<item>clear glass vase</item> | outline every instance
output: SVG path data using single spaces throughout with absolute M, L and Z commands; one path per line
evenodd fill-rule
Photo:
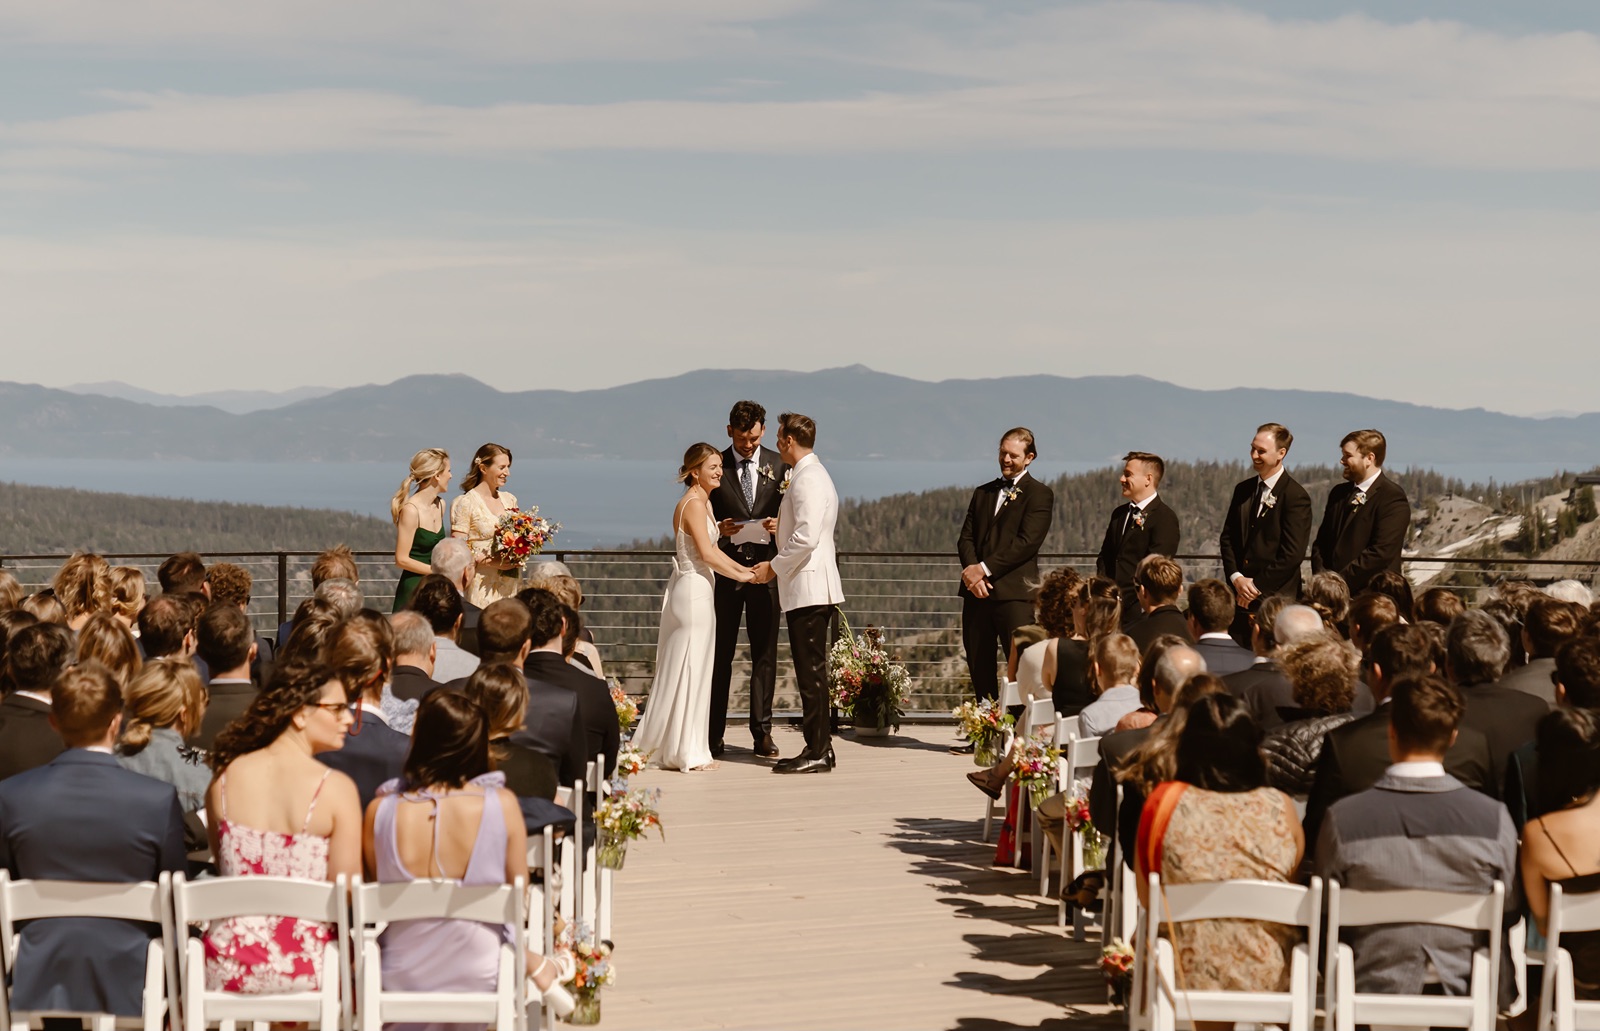
M 619 870 L 623 868 L 627 852 L 627 841 L 602 836 L 597 845 L 597 859 L 600 867 L 613 870 Z
M 601 1020 L 601 1006 L 599 990 L 595 990 L 574 992 L 575 1009 L 566 1019 L 567 1023 L 578 1026 L 597 1026 Z

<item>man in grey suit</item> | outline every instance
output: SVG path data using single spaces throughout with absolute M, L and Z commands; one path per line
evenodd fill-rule
M 52 688 L 51 720 L 68 748 L 49 763 L 0 782 L 0 864 L 13 878 L 108 883 L 136 883 L 185 869 L 183 815 L 174 786 L 124 769 L 111 754 L 121 726 L 122 695 L 110 672 L 95 662 L 70 668 Z M 56 918 L 29 922 L 23 929 L 13 976 L 12 1009 L 110 1013 L 133 1017 L 141 1013 L 147 948 L 160 929 L 140 922 L 91 918 Z
M 1516 831 L 1505 807 L 1446 773 L 1443 763 L 1467 707 L 1460 692 L 1437 676 L 1406 679 L 1394 686 L 1390 703 L 1389 747 L 1393 763 L 1373 787 L 1334 803 L 1321 827 L 1315 850 L 1315 872 L 1347 889 L 1378 891 L 1419 889 L 1489 894 L 1496 879 L 1506 886 L 1504 905 L 1507 925 L 1516 919 L 1519 903 Z M 1475 932 L 1433 925 L 1388 924 L 1348 930 L 1345 934 L 1355 953 L 1355 990 L 1368 993 L 1421 994 L 1426 983 L 1435 978 L 1445 995 L 1469 995 Z M 1507 1003 L 1515 990 L 1509 949 L 1502 947 L 1501 1004 Z

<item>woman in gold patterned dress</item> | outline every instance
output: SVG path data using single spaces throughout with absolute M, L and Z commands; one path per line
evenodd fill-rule
M 500 518 L 509 509 L 517 508 L 517 500 L 513 494 L 502 489 L 509 476 L 512 460 L 511 451 L 500 445 L 486 442 L 475 453 L 470 470 L 460 485 L 464 493 L 451 504 L 451 534 L 466 541 L 476 561 L 476 574 L 467 594 L 469 602 L 484 608 L 498 599 L 514 597 L 520 586 L 520 569 L 515 562 L 491 558 L 491 542 Z
M 1290 797 L 1266 785 L 1266 770 L 1260 751 L 1261 731 L 1240 700 L 1226 694 L 1203 697 L 1191 706 L 1177 746 L 1175 778 L 1155 788 L 1142 811 L 1135 853 L 1138 891 L 1144 904 L 1160 906 L 1160 899 L 1148 899 L 1147 874 L 1159 871 L 1163 885 L 1245 879 L 1291 883 L 1304 851 L 1303 832 Z M 1196 990 L 1281 991 L 1288 988 L 1288 953 L 1296 939 L 1296 929 L 1259 920 L 1222 919 L 1163 924 L 1163 935 L 1173 937 L 1181 987 Z

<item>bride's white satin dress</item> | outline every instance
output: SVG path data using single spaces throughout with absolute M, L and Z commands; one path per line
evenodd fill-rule
M 663 769 L 686 770 L 712 762 L 709 744 L 709 713 L 715 636 L 714 573 L 680 523 L 675 534 L 674 568 L 663 598 L 654 681 L 633 743 Z M 708 539 L 717 540 L 717 527 L 708 512 L 706 518 Z

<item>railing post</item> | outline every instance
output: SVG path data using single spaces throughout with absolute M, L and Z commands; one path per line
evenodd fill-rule
M 279 551 L 277 555 L 278 605 L 278 626 L 288 621 L 288 556 L 287 552 Z

